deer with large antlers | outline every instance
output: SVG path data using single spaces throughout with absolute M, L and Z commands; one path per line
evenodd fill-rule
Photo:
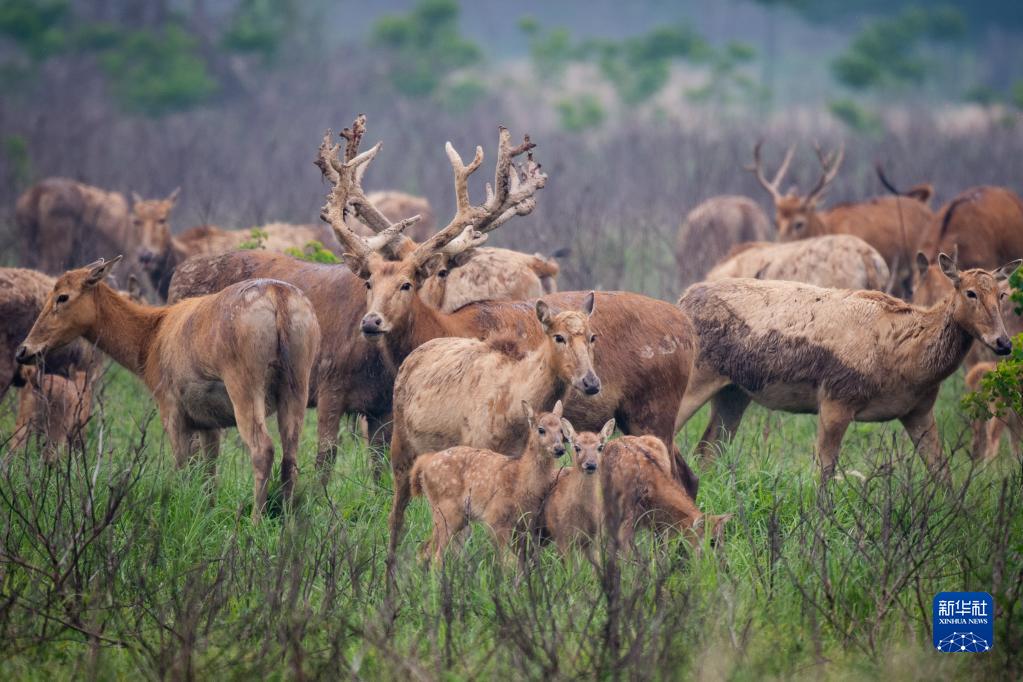
M 827 210 L 818 210 L 818 204 L 837 175 L 844 158 L 844 145 L 832 153 L 826 153 L 815 142 L 814 149 L 821 167 L 821 174 L 814 186 L 806 195 L 799 195 L 794 187 L 784 194 L 780 188 L 793 157 L 795 146 L 790 146 L 772 179 L 766 177 L 761 156 L 762 141 L 755 144 L 753 164 L 746 167 L 772 197 L 779 241 L 788 241 L 826 235 L 849 234 L 859 237 L 876 249 L 887 262 L 892 280 L 889 289 L 900 297 L 906 295 L 912 275 L 913 258 L 919 242 L 926 234 L 932 218 L 932 212 L 920 196 L 880 196 L 861 202 L 840 204 Z

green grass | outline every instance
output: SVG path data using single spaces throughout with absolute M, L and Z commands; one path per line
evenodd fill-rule
M 849 476 L 819 496 L 813 459 L 815 419 L 751 409 L 734 442 L 703 469 L 699 505 L 710 513 L 735 512 L 722 545 L 695 556 L 678 538 L 643 538 L 640 555 L 594 569 L 578 555 L 565 562 L 551 547 L 543 548 L 520 570 L 514 561 L 496 557 L 484 533 L 473 533 L 463 553 L 431 571 L 416 560 L 416 549 L 429 532 L 428 510 L 420 500 L 411 505 L 394 599 L 387 599 L 383 570 L 391 480 L 373 481 L 371 453 L 354 438 L 347 437 L 330 483 L 325 489 L 314 476 L 315 412 L 308 413 L 301 445 L 301 481 L 294 507 L 283 511 L 277 498 L 260 526 L 250 524 L 252 470 L 235 431 L 226 433 L 214 496 L 198 468 L 176 471 L 151 401 L 138 383 L 119 368 L 109 372 L 90 432 L 88 453 L 48 471 L 33 457 L 3 455 L 0 488 L 0 672 L 2 679 L 157 678 L 287 679 L 328 677 L 452 679 L 483 678 L 824 679 L 963 679 L 1020 676 L 1023 641 L 1023 473 L 1009 454 L 984 470 L 972 470 L 962 447 L 954 450 L 956 486 L 950 491 L 932 484 L 901 431 L 891 425 L 855 425 L 847 436 L 841 464 L 869 476 L 868 483 Z M 998 606 L 995 651 L 975 656 L 937 654 L 930 646 L 930 602 L 936 591 L 962 589 L 991 590 Z M 937 414 L 949 450 L 966 439 L 956 400 L 963 386 L 957 378 L 944 389 Z M 684 452 L 692 448 L 707 418 L 702 412 L 678 436 Z M 12 429 L 10 399 L 0 411 L 0 440 Z M 106 517 L 107 501 L 119 499 L 120 504 Z

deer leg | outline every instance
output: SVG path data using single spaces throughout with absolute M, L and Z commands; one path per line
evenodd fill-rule
M 217 475 L 217 462 L 219 455 L 221 439 L 220 429 L 208 429 L 199 432 L 200 449 L 202 454 L 204 465 L 209 486 L 209 498 L 211 507 L 215 505 L 216 499 Z
M 338 435 L 341 419 L 347 409 L 341 398 L 337 397 L 325 382 L 321 380 L 319 386 L 317 403 L 318 417 L 317 424 L 318 446 L 316 460 L 316 466 L 324 486 L 328 483 L 336 460 Z
M 972 432 L 971 457 L 977 462 L 987 459 L 988 453 L 991 448 L 990 441 L 990 436 L 993 429 L 995 418 L 987 420 L 977 419 L 970 421 L 970 427 Z M 995 444 L 993 449 L 997 452 L 997 444 Z
M 278 424 L 281 437 L 282 449 L 281 480 L 283 497 L 286 501 L 290 501 L 293 496 L 298 474 L 298 464 L 297 459 L 300 439 L 306 408 L 305 392 L 299 391 L 284 397 L 278 401 Z
M 911 439 L 917 452 L 924 461 L 931 473 L 943 483 L 951 483 L 948 465 L 943 453 L 937 426 L 934 419 L 932 407 L 934 402 L 933 398 L 926 401 L 909 414 L 904 416 L 900 420 Z
M 392 483 L 394 491 L 391 510 L 389 514 L 389 539 L 387 559 L 387 574 L 389 580 L 393 579 L 393 573 L 395 566 L 397 549 L 404 520 L 405 512 L 411 498 L 410 471 L 414 458 L 413 454 L 406 452 L 406 447 L 400 433 L 396 431 L 392 437 L 391 450 Z
M 821 472 L 821 484 L 823 485 L 834 476 L 835 469 L 844 435 L 854 416 L 854 410 L 840 402 L 828 400 L 822 400 L 819 406 L 817 442 L 817 457 Z
M 750 397 L 736 385 L 730 385 L 723 388 L 715 394 L 711 400 L 711 409 L 709 422 L 705 432 L 700 442 L 697 446 L 696 453 L 708 463 L 712 462 L 718 453 L 718 449 L 710 444 L 719 442 L 728 443 L 733 438 L 745 411 L 751 401 Z
M 387 463 L 386 449 L 391 437 L 391 424 L 389 416 L 383 417 L 376 415 L 366 415 L 367 431 L 367 441 L 371 458 L 371 464 L 374 481 L 379 483 L 382 477 L 384 469 Z
M 985 449 L 980 453 L 983 461 L 990 461 L 996 458 L 999 453 L 1001 438 L 1006 426 L 1006 419 L 1011 418 L 1007 416 L 1004 418 L 994 417 L 990 419 L 983 426 L 983 431 L 985 438 Z
M 193 453 L 193 430 L 188 427 L 184 416 L 175 408 L 171 408 L 164 413 L 163 421 L 165 430 L 171 442 L 171 447 L 177 469 L 182 469 L 187 466 Z
M 444 503 L 436 505 L 433 509 L 433 534 L 430 542 L 433 552 L 434 560 L 438 565 L 441 561 L 445 551 L 452 539 L 466 527 L 467 523 L 460 502 Z
M 229 380 L 225 378 L 225 385 L 233 406 L 238 430 L 250 453 L 253 468 L 254 482 L 254 504 L 252 512 L 252 522 L 258 524 L 265 508 L 268 482 L 271 474 L 274 453 L 272 440 L 266 425 L 266 407 L 262 387 L 253 395 L 243 381 Z

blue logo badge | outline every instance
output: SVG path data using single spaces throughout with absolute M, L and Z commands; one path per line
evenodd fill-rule
M 964 652 L 979 653 L 991 650 L 994 645 L 994 602 L 992 596 L 985 592 L 941 592 L 933 598 L 933 643 L 936 649 L 942 652 Z

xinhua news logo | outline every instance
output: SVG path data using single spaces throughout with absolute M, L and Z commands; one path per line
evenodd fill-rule
M 943 592 L 936 595 L 933 600 L 933 644 L 938 651 L 949 653 L 983 653 L 991 650 L 994 645 L 994 602 L 992 596 L 985 592 Z

